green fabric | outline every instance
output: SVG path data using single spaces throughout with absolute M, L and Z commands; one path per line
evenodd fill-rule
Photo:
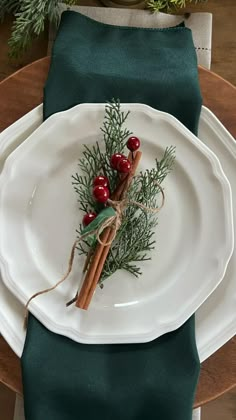
M 194 315 L 177 330 L 146 344 L 114 345 L 87 345 L 79 344 L 49 331 L 33 317 L 29 316 L 27 336 L 22 359 L 22 366 L 26 420 L 147 420 L 191 420 L 193 400 L 199 372 L 199 362 L 195 340 Z M 103 102 L 115 97 L 124 102 L 141 102 L 171 113 L 181 121 L 193 132 L 197 132 L 201 104 L 195 51 L 190 30 L 181 26 L 164 30 L 116 27 L 99 23 L 74 12 L 64 12 L 54 47 L 50 71 L 45 90 L 44 107 L 45 118 L 56 112 L 67 109 L 80 102 Z

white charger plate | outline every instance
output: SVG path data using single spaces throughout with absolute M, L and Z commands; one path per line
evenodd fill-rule
M 205 360 L 236 334 L 236 250 L 235 247 L 223 280 L 214 292 L 200 308 L 196 311 L 196 338 L 199 350 L 200 360 Z M 236 235 L 236 144 L 235 140 L 212 112 L 208 109 L 203 107 L 200 120 L 199 129 L 199 137 L 210 149 L 216 153 L 221 163 L 225 173 L 231 185 L 233 202 L 234 224 L 234 231 Z
M 142 138 L 143 160 L 143 169 L 153 164 L 153 155 L 161 155 L 165 147 L 173 143 L 177 146 L 177 161 L 174 173 L 169 176 L 166 186 L 168 193 L 167 205 L 161 215 L 157 238 L 161 246 L 158 251 L 158 271 L 154 254 L 153 263 L 146 264 L 143 278 L 136 280 L 130 276 L 118 273 L 108 280 L 103 291 L 97 290 L 90 309 L 87 313 L 72 307 L 66 310 L 65 301 L 70 298 L 77 286 L 80 268 L 78 263 L 71 280 L 56 291 L 35 299 L 30 307 L 33 314 L 51 330 L 84 343 L 112 343 L 148 341 L 179 326 L 196 310 L 219 283 L 223 276 L 233 248 L 232 204 L 230 186 L 215 155 L 174 118 L 143 105 L 126 105 L 132 111 L 128 127 Z M 104 113 L 104 105 L 79 105 L 79 106 L 50 118 L 10 156 L 4 167 L 1 179 L 1 258 L 3 279 L 12 292 L 24 303 L 36 291 L 55 283 L 66 269 L 69 250 L 74 239 L 74 232 L 81 218 L 77 211 L 76 201 L 69 179 L 76 168 L 82 142 L 93 143 L 99 132 Z

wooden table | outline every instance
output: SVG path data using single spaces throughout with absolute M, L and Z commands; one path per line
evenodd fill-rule
M 33 108 L 42 102 L 43 98 L 43 87 L 47 76 L 50 59 L 46 57 L 20 70 L 0 83 L 0 132 Z M 195 407 L 201 406 L 225 393 L 236 385 L 236 336 L 226 344 L 212 356 L 202 364 L 201 373 L 195 403 Z M 204 100 L 204 104 L 208 107 L 218 116 L 235 138 L 236 136 L 236 88 L 226 81 L 215 74 L 199 67 L 199 74 L 202 93 Z M 0 339 L 0 380 L 6 385 L 17 393 L 22 393 L 20 362 L 2 337 Z

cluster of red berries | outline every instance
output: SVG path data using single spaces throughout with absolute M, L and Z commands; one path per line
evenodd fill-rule
M 93 184 L 93 196 L 96 201 L 100 203 L 106 203 L 110 196 L 109 181 L 107 177 L 103 175 L 99 175 L 94 179 Z M 129 173 L 131 169 L 132 164 L 129 159 L 124 155 L 120 153 L 116 153 L 111 156 L 110 163 L 112 168 L 120 173 L 125 174 Z M 127 147 L 132 153 L 139 149 L 140 145 L 140 141 L 137 137 L 133 136 L 128 139 L 127 143 Z M 83 225 L 86 226 L 92 222 L 97 216 L 95 212 L 90 212 L 84 215 L 83 221 Z

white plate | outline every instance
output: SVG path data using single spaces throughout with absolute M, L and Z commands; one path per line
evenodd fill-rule
M 73 306 L 67 309 L 65 303 L 73 294 L 77 287 L 81 264 L 79 258 L 70 279 L 57 290 L 34 300 L 30 307 L 33 314 L 51 330 L 83 343 L 116 343 L 149 341 L 180 326 L 203 302 L 221 281 L 233 249 L 233 231 L 231 193 L 229 184 L 215 155 L 173 117 L 142 105 L 131 104 L 122 106 L 132 111 L 129 120 L 129 128 L 141 137 L 143 154 L 141 169 L 153 166 L 153 156 L 161 156 L 166 146 L 174 143 L 177 148 L 177 159 L 175 169 L 166 182 L 167 203 L 161 214 L 157 237 L 159 245 L 153 256 L 153 261 L 144 265 L 144 275 L 138 280 L 125 273 L 118 272 L 107 281 L 103 290 L 97 290 L 89 311 L 80 311 Z M 104 114 L 104 105 L 85 104 L 51 117 L 8 158 L 1 177 L 1 239 L 0 246 L 2 274 L 4 282 L 23 304 L 35 292 L 55 283 L 66 270 L 69 251 L 75 237 L 75 231 L 82 217 L 77 208 L 76 198 L 70 183 L 70 176 L 76 170 L 83 143 L 92 144 L 98 137 Z
M 23 329 L 24 311 L 23 305 L 12 295 L 3 282 L 0 275 L 0 332 L 16 354 L 20 357 L 22 353 L 25 339 L 25 330 Z M 7 158 L 7 157 L 37 129 L 43 123 L 43 105 L 40 105 L 25 115 L 6 129 L 0 134 L 0 174 Z

